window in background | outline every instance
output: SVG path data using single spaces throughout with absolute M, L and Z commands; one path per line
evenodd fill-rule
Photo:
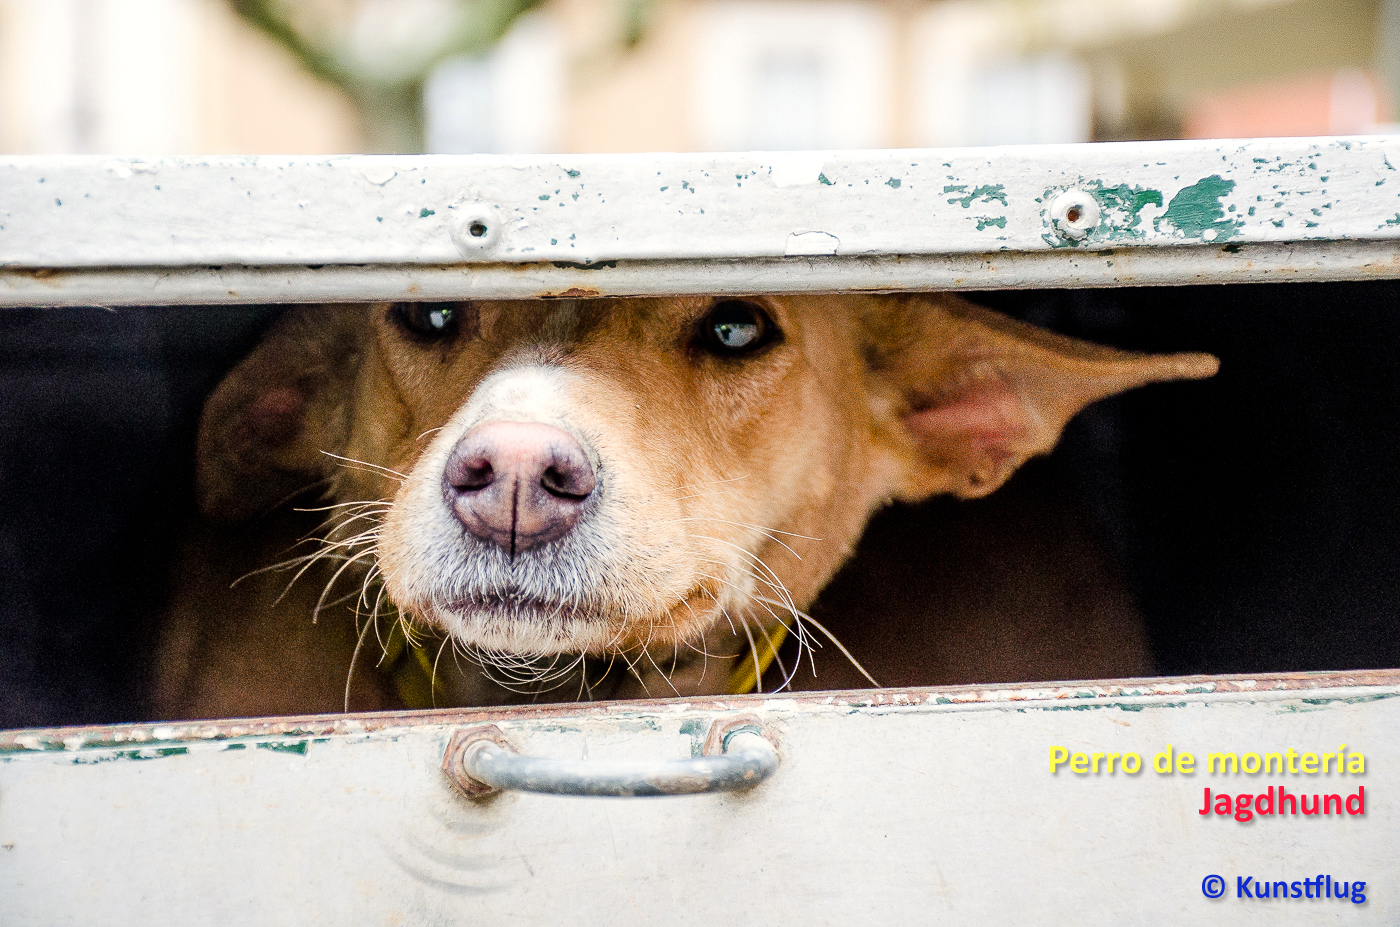
M 798 2 L 739 3 L 722 1 L 705 7 L 693 52 L 696 138 L 701 150 L 749 150 L 886 147 L 891 144 L 894 30 L 888 12 L 879 5 L 847 2 L 802 3 Z
M 557 28 L 546 14 L 536 13 L 523 16 L 488 56 L 450 58 L 435 69 L 424 89 L 427 151 L 446 154 L 550 152 L 559 150 L 566 81 L 565 49 Z
M 490 58 L 459 56 L 445 61 L 436 67 L 424 86 L 424 106 L 426 125 L 426 149 L 432 153 L 458 154 L 495 151 L 496 141 Z
M 147 155 L 186 152 L 197 147 L 196 86 L 197 61 L 192 50 L 198 41 L 198 10 L 187 0 L 11 0 L 2 12 L 5 40 L 2 144 L 9 152 L 31 154 L 93 153 Z
M 364 144 L 354 108 L 338 91 L 310 75 L 285 51 L 238 20 L 225 3 L 212 0 L 0 0 L 0 150 L 8 154 L 99 154 L 141 156 L 225 154 L 319 154 L 360 150 Z
M 753 72 L 752 89 L 748 110 L 749 146 L 756 150 L 809 149 L 821 147 L 823 101 L 828 94 L 826 69 L 820 57 L 782 55 L 757 62 Z
M 986 65 L 970 75 L 964 120 L 965 132 L 964 145 L 988 145 L 1086 142 L 1092 135 L 1092 91 L 1088 71 L 1082 63 L 1064 55 L 1045 55 L 1036 58 Z
M 1085 142 L 1093 137 L 1094 87 L 1086 64 L 1065 48 L 1029 53 L 1036 37 L 1044 46 L 1051 23 L 1039 23 L 1026 9 L 997 3 L 951 3 L 934 5 L 918 16 L 910 36 L 916 142 L 934 147 L 947 146 Z

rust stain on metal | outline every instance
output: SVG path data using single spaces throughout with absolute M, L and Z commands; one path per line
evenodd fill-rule
M 65 275 L 64 271 L 58 268 L 10 268 L 10 272 L 31 278 L 38 281 L 52 284 L 56 286 L 62 283 Z
M 571 287 L 559 292 L 546 292 L 539 294 L 539 298 L 598 298 L 604 295 L 602 291 L 594 288 L 575 287 Z
M 454 732 L 444 753 L 441 766 L 450 781 L 469 798 L 482 798 L 497 792 L 495 788 L 472 778 L 466 771 L 464 762 L 466 751 L 471 745 L 484 740 L 492 742 L 509 751 L 515 752 L 515 748 L 509 743 L 502 731 L 495 724 L 487 724 Z
M 726 716 L 715 720 L 709 728 L 703 747 L 703 756 L 721 756 L 724 752 L 724 740 L 729 733 L 744 728 L 756 729 L 766 740 L 773 741 L 770 733 L 757 714 L 745 713 L 735 716 Z

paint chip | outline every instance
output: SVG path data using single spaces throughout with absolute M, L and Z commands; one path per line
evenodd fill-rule
M 807 153 L 776 155 L 770 167 L 770 176 L 775 186 L 783 188 L 821 182 L 825 159 L 824 156 Z
M 361 168 L 361 174 L 369 183 L 382 187 L 397 176 L 397 171 L 391 166 L 382 162 L 372 161 Z
M 837 236 L 821 231 L 792 232 L 788 237 L 785 249 L 785 256 L 812 256 L 835 255 L 841 242 Z

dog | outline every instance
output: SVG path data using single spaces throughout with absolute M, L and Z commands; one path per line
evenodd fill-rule
M 290 308 L 208 399 L 199 429 L 195 487 L 205 520 L 185 544 L 157 664 L 155 712 L 165 718 L 391 708 L 414 702 L 404 681 L 420 670 L 434 704 L 503 704 L 563 686 L 561 697 L 717 694 L 762 683 L 785 636 L 798 655 L 841 642 L 804 611 L 852 553 L 871 515 L 893 501 L 982 497 L 1001 486 L 1027 459 L 1050 451 L 1067 421 L 1090 402 L 1146 383 L 1211 376 L 1219 363 L 1204 354 L 1139 355 L 1082 342 L 1022 324 L 943 293 L 428 302 Z M 1102 653 L 1097 675 L 1129 675 L 1145 666 L 1140 630 L 1079 628 Z M 289 534 L 310 529 L 318 549 L 286 564 L 302 581 L 264 570 L 244 580 L 259 608 L 232 606 L 227 584 L 277 559 Z M 857 653 L 838 658 L 876 684 Z M 910 617 L 936 638 L 937 617 Z M 321 504 L 284 505 L 311 491 Z

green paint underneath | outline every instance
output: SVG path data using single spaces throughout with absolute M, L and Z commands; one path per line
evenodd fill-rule
M 123 750 L 92 754 L 81 752 L 73 757 L 72 763 L 76 765 L 90 765 L 118 761 L 146 761 L 188 754 L 188 747 L 180 747 L 150 748 Z
M 419 218 L 424 218 L 435 214 L 434 210 L 425 207 L 420 210 Z
M 1139 237 L 1132 232 L 1139 227 L 1141 220 L 1140 211 L 1148 205 L 1162 206 L 1163 200 L 1161 193 L 1157 190 L 1131 187 L 1125 183 L 1114 187 L 1100 187 L 1094 192 L 1105 210 L 1122 209 L 1128 217 L 1127 221 L 1121 225 L 1115 224 L 1114 233 L 1109 237 Z
M 1196 183 L 1181 190 L 1172 198 L 1164 215 L 1155 221 L 1154 225 L 1159 231 L 1164 221 L 1189 238 L 1203 238 L 1207 230 L 1215 231 L 1214 240 L 1228 239 L 1236 234 L 1243 222 L 1237 219 L 1228 219 L 1220 199 L 1231 192 L 1237 184 L 1232 180 L 1225 180 L 1219 174 L 1201 179 Z
M 703 756 L 704 745 L 709 729 L 709 723 L 703 719 L 687 719 L 680 724 L 680 734 L 689 737 L 691 741 L 691 754 L 692 758 Z
M 897 189 L 901 187 L 902 183 L 900 179 L 891 177 L 884 183 L 893 189 Z
M 1335 698 L 1305 698 L 1301 700 L 1304 704 L 1311 705 L 1345 704 L 1349 705 L 1370 703 L 1397 697 L 1392 693 L 1378 693 L 1373 694 Z
M 982 231 L 991 226 L 1004 229 L 1006 225 L 1006 217 L 977 217 L 977 230 Z
M 680 724 L 680 733 L 685 736 L 706 735 L 709 725 L 704 719 L 687 719 Z
M 823 173 L 819 173 L 818 182 L 823 185 L 834 185 L 832 181 Z
M 1084 180 L 1075 186 L 1091 192 L 1102 208 L 1102 220 L 1086 239 L 1076 241 L 1063 238 L 1047 227 L 1043 240 L 1053 248 L 1082 247 L 1087 244 L 1141 239 L 1145 232 L 1141 229 L 1142 211 L 1149 206 L 1161 207 L 1164 201 L 1159 190 L 1131 186 L 1127 184 L 1108 186 L 1099 181 Z M 1064 188 L 1046 189 L 1041 202 L 1053 200 Z
M 1004 206 L 1008 205 L 1006 195 L 1002 184 L 979 186 L 962 196 L 951 197 L 947 201 L 950 205 L 955 203 L 969 209 L 972 203 L 979 200 L 983 203 L 998 201 Z M 966 185 L 952 185 L 944 187 L 943 193 L 966 191 Z
M 306 740 L 291 742 L 259 742 L 255 744 L 256 748 L 275 752 L 296 754 L 306 756 L 308 745 Z

